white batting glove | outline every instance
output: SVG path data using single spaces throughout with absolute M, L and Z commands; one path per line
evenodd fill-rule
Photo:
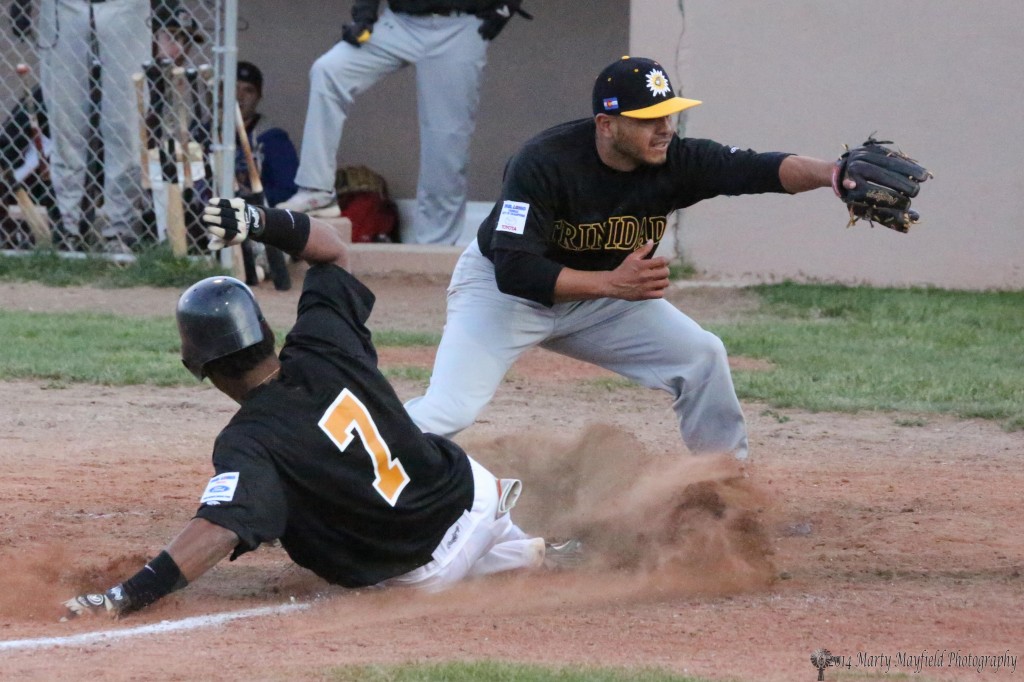
M 66 601 L 63 605 L 67 611 L 59 620 L 63 622 L 84 616 L 104 615 L 111 618 L 116 618 L 123 612 L 129 609 L 130 601 L 119 584 L 104 593 L 99 593 L 80 595 Z
M 209 250 L 218 250 L 225 247 L 240 244 L 250 235 L 261 233 L 263 227 L 260 213 L 256 207 L 248 204 L 242 198 L 235 198 L 230 200 L 213 197 L 204 208 L 201 220 L 209 234 Z

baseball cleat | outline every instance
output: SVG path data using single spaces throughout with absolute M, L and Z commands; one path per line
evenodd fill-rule
M 306 214 L 312 217 L 339 217 L 341 213 L 335 192 L 309 189 L 299 189 L 290 199 L 279 204 L 277 208 Z
M 570 539 L 560 543 L 545 543 L 544 567 L 551 570 L 560 570 L 576 568 L 583 564 L 585 558 L 583 544 L 579 539 Z

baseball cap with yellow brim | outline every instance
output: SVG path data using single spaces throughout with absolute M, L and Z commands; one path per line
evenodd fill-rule
M 605 68 L 595 82 L 592 97 L 593 113 L 644 119 L 661 118 L 703 103 L 700 101 L 676 96 L 664 68 L 656 61 L 645 58 L 624 56 Z

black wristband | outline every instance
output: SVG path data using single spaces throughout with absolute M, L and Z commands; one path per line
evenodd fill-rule
M 306 214 L 293 212 L 289 210 L 269 208 L 263 208 L 265 218 L 262 229 L 250 231 L 249 236 L 253 240 L 274 246 L 292 255 L 297 255 L 304 249 L 308 240 L 310 231 L 310 219 Z
M 123 612 L 135 611 L 142 608 L 175 591 L 187 586 L 188 582 L 173 559 L 166 551 L 162 552 L 135 575 L 120 585 L 129 601 Z

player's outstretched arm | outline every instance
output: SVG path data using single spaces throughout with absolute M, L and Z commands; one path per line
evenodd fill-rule
M 810 157 L 809 156 L 787 156 L 782 162 L 779 169 L 779 179 L 784 189 L 788 192 L 793 194 L 832 186 L 832 175 L 835 165 L 835 161 L 827 161 Z
M 214 250 L 239 244 L 248 239 L 271 245 L 312 264 L 333 263 L 345 269 L 348 265 L 348 253 L 345 244 L 332 225 L 300 213 L 280 209 L 264 208 L 249 204 L 238 198 L 229 200 L 215 197 L 208 202 L 201 219 L 210 236 L 209 249 Z
M 116 618 L 146 607 L 163 597 L 186 586 L 210 569 L 231 552 L 238 542 L 238 536 L 233 532 L 203 519 L 196 518 L 189 522 L 178 536 L 157 556 L 132 577 L 101 593 L 81 594 L 63 603 L 62 621 L 89 615 L 103 615 Z
M 670 283 L 668 260 L 662 257 L 647 258 L 654 248 L 654 241 L 648 241 L 645 245 L 628 256 L 616 269 L 609 271 L 583 271 L 563 267 L 555 283 L 554 303 L 602 298 L 616 298 L 631 301 L 662 298 Z

